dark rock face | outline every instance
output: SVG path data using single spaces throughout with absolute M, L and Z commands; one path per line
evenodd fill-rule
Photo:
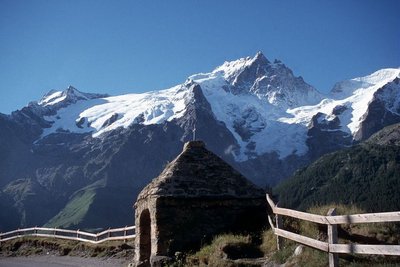
M 19 225 L 21 220 L 20 216 L 17 211 L 13 206 L 14 204 L 14 200 L 5 194 L 4 195 L 1 191 L 0 194 L 0 208 L 2 212 L 0 212 L 1 229 L 12 229 Z
M 244 110 L 244 111 L 239 118 L 235 118 L 234 123 L 234 127 L 235 131 L 239 134 L 243 141 L 249 141 L 250 137 L 264 129 L 266 127 L 266 123 L 262 121 L 259 125 L 258 122 L 259 122 L 261 117 L 259 113 L 253 108 L 248 108 Z
M 280 159 L 277 153 L 271 152 L 273 153 L 266 153 L 250 159 L 246 161 L 234 163 L 233 166 L 247 177 L 251 177 L 251 181 L 262 187 L 274 186 L 284 179 L 291 176 L 294 171 L 301 167 L 305 166 L 310 160 L 306 157 L 300 157 L 296 155 L 287 156 L 284 160 Z M 268 177 L 268 183 L 265 183 L 266 177 Z M 261 165 L 264 168 L 260 168 Z
M 224 159 L 231 163 L 234 159 L 230 153 L 225 153 L 228 149 L 233 151 L 238 148 L 237 142 L 230 131 L 226 128 L 225 124 L 217 120 L 212 112 L 210 104 L 204 96 L 201 87 L 197 84 L 195 83 L 187 85 L 193 91 L 194 97 L 194 102 L 187 103 L 187 108 L 184 116 L 176 120 L 176 124 L 183 130 L 183 134 L 178 137 L 182 143 L 193 140 L 193 129 L 195 129 L 196 140 L 203 140 L 211 150 L 218 155 L 224 155 Z
M 261 78 L 267 74 L 267 67 L 270 63 L 262 53 L 258 53 L 256 56 L 255 61 L 243 71 L 236 77 L 231 82 L 233 86 L 231 89 L 231 93 L 237 94 L 245 92 L 252 86 L 252 82 L 256 80 L 257 78 Z
M 315 159 L 324 154 L 332 152 L 337 150 L 341 148 L 351 146 L 353 143 L 353 137 L 348 133 L 344 132 L 340 130 L 340 120 L 338 115 L 340 115 L 348 109 L 343 106 L 338 106 L 334 108 L 334 114 L 337 115 L 335 118 L 328 120 L 325 114 L 321 113 L 317 113 L 312 119 L 310 126 L 309 125 L 307 144 L 309 148 L 308 157 L 311 159 Z
M 116 113 L 114 114 L 108 119 L 103 123 L 102 127 L 106 127 L 112 124 L 118 119 L 119 115 Z
M 254 59 L 254 61 L 236 76 L 234 76 L 227 79 L 230 84 L 227 88 L 232 94 L 244 94 L 250 92 L 254 94 L 261 95 L 268 99 L 274 99 L 271 101 L 280 106 L 295 107 L 302 103 L 300 99 L 305 99 L 312 95 L 316 101 L 321 97 L 314 88 L 305 82 L 302 77 L 298 77 L 294 76 L 293 72 L 281 62 L 276 60 L 272 64 L 260 51 Z
M 396 78 L 394 81 L 386 85 L 380 89 L 374 94 L 374 98 L 373 102 L 369 104 L 367 113 L 365 115 L 362 119 L 362 123 L 360 129 L 355 136 L 355 140 L 365 140 L 378 131 L 386 126 L 400 122 L 400 102 L 396 96 L 400 88 L 400 79 Z
M 369 138 L 366 142 L 366 143 L 370 144 L 374 144 L 384 146 L 400 146 L 400 124 L 397 123 L 390 126 L 386 127 L 375 134 Z

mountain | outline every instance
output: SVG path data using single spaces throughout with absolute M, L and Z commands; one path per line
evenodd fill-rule
M 400 123 L 387 127 L 375 134 L 367 140 L 356 146 L 325 155 L 307 167 L 296 172 L 294 176 L 288 179 L 278 186 L 275 191 L 279 196 L 280 206 L 304 210 L 316 204 L 323 205 L 334 203 L 355 204 L 369 212 L 395 211 L 400 209 Z
M 400 93 L 399 89 L 400 69 L 388 69 L 380 70 L 368 76 L 338 83 L 329 95 L 323 95 L 278 60 L 271 62 L 260 52 L 253 56 L 225 63 L 210 72 L 191 75 L 183 83 L 168 89 L 144 93 L 115 96 L 84 93 L 71 86 L 61 91 L 52 90 L 40 100 L 31 102 L 27 106 L 8 115 L 0 114 L 0 197 L 7 205 L 10 214 L 7 224 L 0 221 L 0 230 L 33 225 L 43 225 L 76 228 L 101 228 L 131 224 L 133 219 L 132 204 L 140 190 L 162 171 L 164 166 L 180 152 L 184 143 L 195 137 L 204 141 L 209 149 L 222 158 L 259 186 L 272 186 L 322 155 L 345 147 L 349 147 L 365 139 L 383 127 L 400 121 Z

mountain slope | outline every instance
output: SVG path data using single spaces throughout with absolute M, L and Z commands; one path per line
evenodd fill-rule
M 161 172 L 166 163 L 179 153 L 184 143 L 194 137 L 203 140 L 211 151 L 218 155 L 259 186 L 274 185 L 323 154 L 354 145 L 386 125 L 400 121 L 399 102 L 399 69 L 385 69 L 368 76 L 339 83 L 330 96 L 322 95 L 278 60 L 271 62 L 261 52 L 253 56 L 225 63 L 210 72 L 192 75 L 183 83 L 168 89 L 144 93 L 115 96 L 83 93 L 70 86 L 64 91 L 51 91 L 40 100 L 8 115 L 0 115 L 0 198 L 9 203 L 10 214 L 15 214 L 10 222 L 4 223 L 0 220 L 0 229 L 45 224 L 53 226 L 100 228 L 131 224 L 133 216 L 132 205 L 141 189 Z
M 376 212 L 400 210 L 400 124 L 396 124 L 383 129 L 366 141 L 354 147 L 338 151 L 324 156 L 305 168 L 296 172 L 294 176 L 285 181 L 274 190 L 279 196 L 280 206 L 304 210 L 316 204 L 342 203 L 347 204 L 355 204 L 370 212 Z

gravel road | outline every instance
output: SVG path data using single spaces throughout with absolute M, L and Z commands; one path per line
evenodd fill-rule
M 55 256 L 49 255 L 47 256 L 41 256 L 19 257 L 0 257 L 0 267 L 69 267 L 73 266 L 86 267 L 111 267 L 128 266 L 128 262 L 123 259 L 108 259 L 92 258 L 88 258 L 65 256 Z

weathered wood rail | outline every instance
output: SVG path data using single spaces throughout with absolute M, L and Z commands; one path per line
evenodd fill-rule
M 23 237 L 43 237 L 65 239 L 90 243 L 97 244 L 108 241 L 122 240 L 126 240 L 135 238 L 135 226 L 127 226 L 120 228 L 110 229 L 97 233 L 96 234 L 78 230 L 71 230 L 55 228 L 51 228 L 35 227 L 20 229 L 15 230 L 4 233 L 0 233 L 0 243 L 5 241 Z
M 328 252 L 329 256 L 329 267 L 335 267 L 339 266 L 338 259 L 338 254 L 341 253 L 347 254 L 351 253 L 362 254 L 389 255 L 393 255 L 400 256 L 400 245 L 375 245 L 357 244 L 353 243 L 349 244 L 338 244 L 337 224 L 371 223 L 384 222 L 400 222 L 400 211 L 395 212 L 373 213 L 346 215 L 336 215 L 336 210 L 333 208 L 329 210 L 326 216 L 307 213 L 279 207 L 275 204 L 267 193 L 266 197 L 269 204 L 270 205 L 275 216 L 275 226 L 270 216 L 267 216 L 272 229 L 277 237 L 277 247 L 278 249 L 282 248 L 283 242 L 282 238 L 286 238 L 313 248 Z M 283 229 L 282 220 L 282 215 L 320 224 L 328 225 L 328 242 L 325 242 L 291 232 Z

